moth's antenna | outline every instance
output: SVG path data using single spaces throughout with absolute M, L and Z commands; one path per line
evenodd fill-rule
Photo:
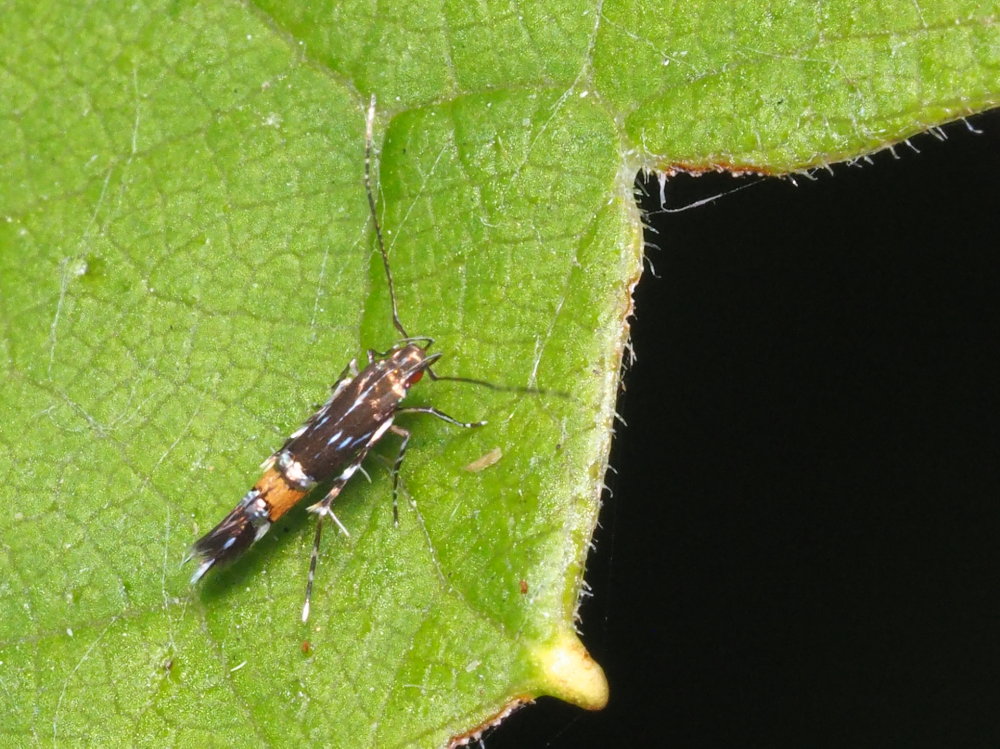
M 465 383 L 481 386 L 497 392 L 509 392 L 539 395 L 549 395 L 564 398 L 570 398 L 568 392 L 525 386 L 499 385 L 485 380 L 456 376 L 443 376 L 434 374 L 428 367 L 427 371 L 432 379 L 436 381 L 449 381 Z
M 399 317 L 398 313 L 394 282 L 381 228 L 377 213 L 375 200 L 371 182 L 372 163 L 374 150 L 373 139 L 374 122 L 376 107 L 376 96 L 372 93 L 366 116 L 364 180 L 367 197 L 378 246 L 384 268 L 391 305 L 393 325 L 405 340 L 411 338 L 405 329 Z M 569 397 L 567 393 L 522 386 L 505 386 L 478 379 L 454 376 L 438 376 L 431 367 L 427 366 L 425 370 L 430 378 L 435 381 L 439 380 L 461 382 L 482 386 L 500 392 L 512 392 L 554 395 L 561 397 Z
M 410 337 L 401 322 L 398 314 L 394 282 L 380 224 L 377 213 L 375 200 L 371 184 L 371 164 L 374 150 L 373 143 L 373 134 L 376 105 L 376 97 L 374 93 L 370 97 L 370 102 L 366 117 L 365 146 L 364 182 L 371 215 L 375 230 L 378 245 L 387 281 L 388 290 L 391 302 L 393 325 L 405 339 Z M 434 378 L 433 372 L 430 377 Z

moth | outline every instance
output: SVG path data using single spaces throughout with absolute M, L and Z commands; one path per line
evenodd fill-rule
M 330 399 L 285 441 L 284 445 L 262 464 L 263 474 L 224 519 L 194 543 L 185 561 L 196 557 L 199 563 L 190 581 L 195 584 L 214 566 L 237 559 L 275 523 L 318 485 L 332 480 L 324 496 L 307 509 L 318 516 L 310 562 L 302 620 L 307 622 L 324 519 L 329 518 L 345 535 L 347 530 L 332 511 L 333 502 L 361 466 L 372 447 L 390 433 L 402 438 L 393 468 L 393 515 L 398 520 L 398 491 L 399 473 L 411 432 L 393 422 L 400 414 L 427 414 L 462 428 L 482 427 L 486 421 L 462 422 L 430 406 L 408 407 L 401 405 L 410 388 L 426 374 L 433 378 L 469 382 L 498 390 L 529 390 L 525 388 L 508 388 L 469 378 L 438 376 L 431 368 L 442 353 L 428 353 L 433 339 L 409 337 L 398 316 L 393 279 L 371 188 L 372 138 L 375 104 L 373 95 L 366 118 L 365 183 L 371 215 L 389 289 L 394 327 L 404 337 L 385 353 L 368 350 L 366 366 L 361 370 L 353 359 L 332 388 Z

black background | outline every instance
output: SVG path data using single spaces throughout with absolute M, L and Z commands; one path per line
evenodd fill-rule
M 895 149 L 873 157 L 874 165 L 838 166 L 811 179 L 768 180 L 689 211 L 652 217 L 659 249 L 647 253 L 660 278 L 645 275 L 637 292 L 633 339 L 638 360 L 627 374 L 619 408 L 629 426 L 618 429 L 609 479 L 615 494 L 606 500 L 587 577 L 596 594 L 582 605 L 584 642 L 605 669 L 611 686 L 610 705 L 592 714 L 547 698 L 519 712 L 484 740 L 489 747 L 719 747 L 1000 746 L 1000 503 L 1000 110 L 970 120 L 980 135 L 958 122 L 944 128 L 945 142 L 925 134 Z M 666 187 L 667 207 L 675 208 L 759 179 L 713 176 L 673 178 Z M 649 181 L 646 209 L 659 209 L 658 183 Z

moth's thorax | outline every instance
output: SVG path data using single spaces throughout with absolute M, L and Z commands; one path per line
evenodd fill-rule
M 436 358 L 413 342 L 393 348 L 386 356 L 379 358 L 371 353 L 369 365 L 355 376 L 346 378 L 336 386 L 330 398 L 308 422 L 288 440 L 275 457 L 275 464 L 290 483 L 305 488 L 331 478 L 367 444 L 391 425 L 396 410 L 410 387 Z

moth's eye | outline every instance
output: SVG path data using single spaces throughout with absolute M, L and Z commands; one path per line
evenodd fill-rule
M 410 387 L 420 381 L 424 375 L 424 370 L 422 369 L 413 374 L 406 382 L 406 386 Z

